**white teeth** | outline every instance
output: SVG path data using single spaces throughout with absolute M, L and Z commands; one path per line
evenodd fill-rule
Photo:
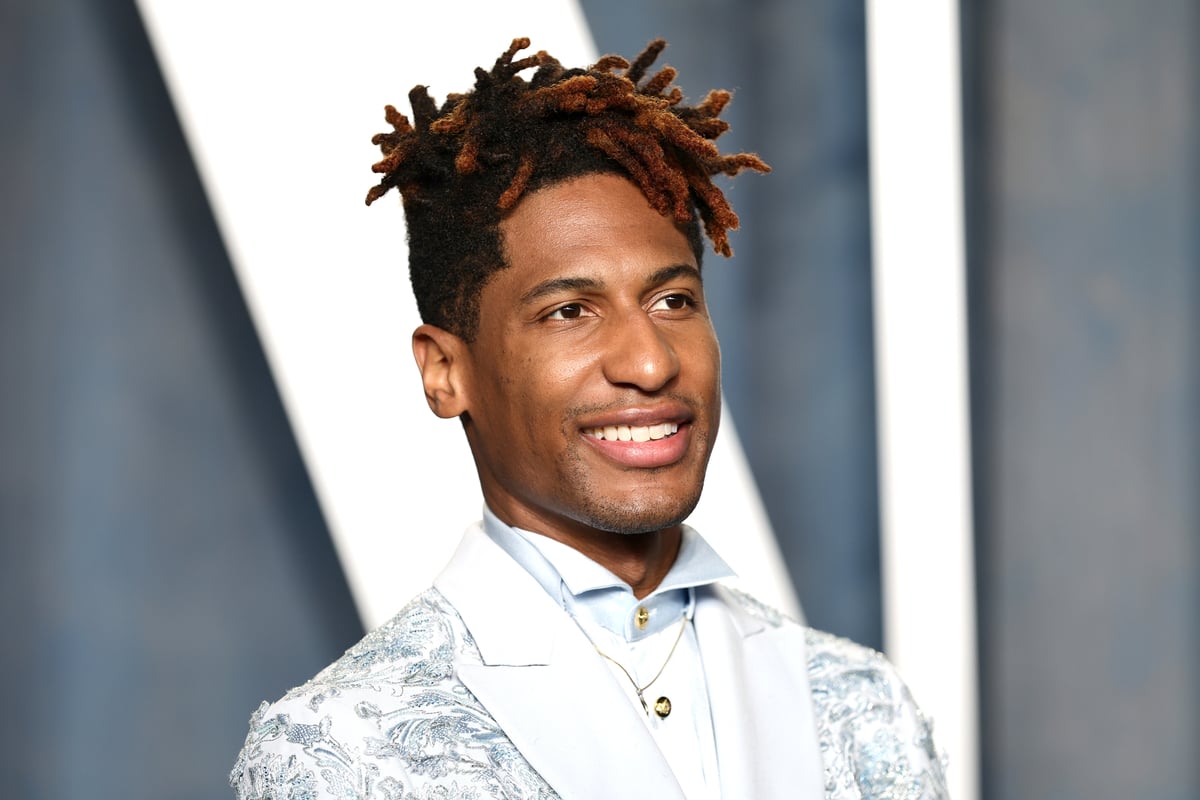
M 585 434 L 601 440 L 644 442 L 652 440 L 658 440 L 674 434 L 678 431 L 678 423 L 660 423 L 648 426 L 612 425 L 585 430 Z

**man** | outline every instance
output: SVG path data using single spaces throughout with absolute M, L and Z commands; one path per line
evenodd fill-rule
M 720 416 L 719 350 L 703 297 L 700 222 L 717 252 L 730 253 L 726 233 L 738 221 L 710 176 L 768 167 L 753 154 L 721 155 L 711 142 L 727 127 L 718 117 L 730 94 L 715 91 L 697 106 L 683 106 L 670 68 L 644 75 L 665 43 L 655 42 L 632 64 L 610 55 L 587 70 L 565 70 L 545 52 L 513 61 L 529 40 L 517 40 L 489 72 L 479 69 L 474 90 L 436 107 L 422 86 L 412 91 L 413 122 L 388 106 L 392 132 L 375 136 L 384 154 L 368 204 L 395 186 L 405 202 L 413 286 L 424 323 L 413 334 L 413 348 L 428 402 L 436 415 L 462 421 L 487 506 L 434 586 L 307 684 L 257 711 L 230 781 L 240 798 L 944 798 L 942 769 L 927 724 L 884 658 L 848 642 L 806 629 L 718 582 L 731 574 L 724 563 L 684 521 L 697 503 Z

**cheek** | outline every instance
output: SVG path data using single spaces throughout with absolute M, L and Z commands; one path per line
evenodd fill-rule
M 721 376 L 721 357 L 719 344 L 714 334 L 710 333 L 702 342 L 698 342 L 693 350 L 694 370 L 698 378 L 711 385 L 711 392 L 719 396 Z
M 548 406 L 558 405 L 561 410 L 573 406 L 572 395 L 586 385 L 595 371 L 594 367 L 599 359 L 599 354 L 586 343 L 569 344 L 564 341 L 563 346 L 547 346 L 532 354 L 526 366 L 527 372 L 540 388 L 540 401 Z

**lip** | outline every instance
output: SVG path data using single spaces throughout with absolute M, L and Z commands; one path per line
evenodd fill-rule
M 658 423 L 674 423 L 682 427 L 692 421 L 693 415 L 689 407 L 685 403 L 671 402 L 644 408 L 635 407 L 616 410 L 577 421 L 581 430 L 621 425 L 634 426 L 646 426 Z
M 692 417 L 687 405 L 672 404 L 650 409 L 624 409 L 590 419 L 580 427 L 580 436 L 603 457 L 625 468 L 638 469 L 658 469 L 682 461 L 691 443 Z M 584 432 L 591 428 L 598 428 L 610 426 L 626 426 L 635 427 L 657 425 L 662 422 L 670 422 L 678 426 L 677 431 L 667 437 L 645 441 L 613 441 L 606 439 L 597 439 Z

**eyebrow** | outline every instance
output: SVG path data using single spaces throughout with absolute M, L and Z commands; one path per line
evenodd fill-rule
M 546 280 L 536 285 L 521 296 L 520 300 L 521 304 L 529 304 L 546 296 L 560 292 L 578 292 L 597 291 L 603 287 L 603 283 L 594 279 L 581 277 L 562 277 Z
M 560 277 L 546 280 L 536 285 L 522 295 L 519 302 L 524 305 L 532 303 L 547 296 L 561 292 L 594 292 L 603 289 L 604 285 L 602 281 L 585 277 Z M 702 282 L 701 273 L 696 267 L 685 264 L 679 264 L 662 268 L 654 272 L 645 283 L 649 286 L 655 286 L 680 277 L 692 278 Z
M 700 271 L 697 267 L 687 264 L 678 264 L 658 269 L 650 278 L 647 282 L 648 285 L 653 286 L 659 285 L 681 277 L 693 278 L 698 282 L 702 283 L 702 276 Z

